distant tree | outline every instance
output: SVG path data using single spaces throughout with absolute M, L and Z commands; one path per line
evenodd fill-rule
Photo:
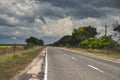
M 30 46 L 43 45 L 44 45 L 44 41 L 40 39 L 38 39 L 34 37 L 30 36 L 32 37 L 26 39 L 25 42 Z
M 112 29 L 118 33 L 116 34 L 119 42 L 120 38 L 120 24 L 117 23 L 119 22 L 115 23 L 118 25 L 114 27 L 116 28 Z
M 68 35 L 67 36 L 63 36 L 60 40 L 57 41 L 52 45 L 57 46 L 70 46 L 72 42 L 72 36 Z
M 96 28 L 89 26 L 85 27 L 79 27 L 78 29 L 74 29 L 73 34 L 72 32 L 73 42 L 74 44 L 78 44 L 83 41 L 89 39 L 91 37 L 95 37 L 97 34 Z
M 119 32 L 120 34 L 120 25 L 117 21 L 116 24 L 116 25 L 114 29 L 112 30 Z

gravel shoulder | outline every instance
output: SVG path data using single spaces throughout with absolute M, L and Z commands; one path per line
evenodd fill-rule
M 20 72 L 20 73 L 15 76 L 12 80 L 43 80 L 44 74 L 44 68 L 43 70 L 44 66 L 44 62 L 45 52 L 46 49 L 45 49 L 41 52 L 40 53 L 31 63 L 31 64 L 26 67 L 25 70 L 21 71 Z

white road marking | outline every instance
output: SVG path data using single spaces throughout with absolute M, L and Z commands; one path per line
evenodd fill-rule
M 44 80 L 47 80 L 48 69 L 48 65 L 47 54 L 47 49 L 46 47 L 46 51 L 45 64 L 45 71 Z
M 91 65 L 87 65 L 90 67 L 100 72 L 104 73 L 104 71 L 100 70 L 100 69 L 95 67 Z
M 72 57 L 72 59 L 77 60 L 75 57 Z

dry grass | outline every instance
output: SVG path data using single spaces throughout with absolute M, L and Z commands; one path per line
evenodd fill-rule
M 109 59 L 113 60 L 120 61 L 120 52 L 113 51 L 109 50 L 104 50 L 92 49 L 88 49 L 74 48 L 68 48 L 64 47 L 65 49 L 69 49 L 77 52 L 83 54 L 88 54 L 89 55 L 98 57 L 103 58 Z
M 38 47 L 40 48 L 35 48 L 20 52 L 21 53 L 15 53 L 7 54 L 3 56 L 0 56 L 0 80 L 10 80 L 10 78 L 11 78 L 17 74 L 18 72 L 19 74 L 19 71 L 23 70 L 29 63 L 30 65 L 30 63 L 43 49 L 43 47 Z

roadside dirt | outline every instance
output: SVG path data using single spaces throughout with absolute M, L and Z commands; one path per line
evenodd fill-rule
M 31 63 L 31 64 L 26 67 L 25 70 L 19 72 L 21 73 L 18 74 L 13 78 L 10 80 L 43 80 L 44 76 L 44 63 L 45 55 L 46 51 L 45 50 L 47 49 L 44 49 Z

